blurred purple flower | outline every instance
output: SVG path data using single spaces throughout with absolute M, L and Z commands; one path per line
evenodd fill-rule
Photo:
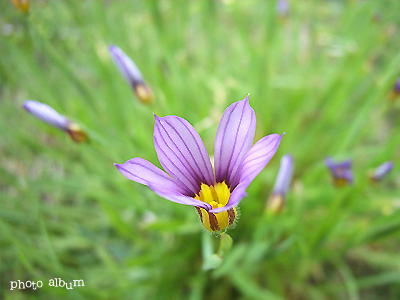
M 52 126 L 60 129 L 68 133 L 73 141 L 80 143 L 80 142 L 84 142 L 87 140 L 87 136 L 77 124 L 72 122 L 67 118 L 56 111 L 51 107 L 47 105 L 34 100 L 28 100 L 23 104 L 24 109 L 39 119 L 48 124 Z
M 277 3 L 276 7 L 277 13 L 280 16 L 284 17 L 288 15 L 290 7 L 290 4 L 288 0 L 278 0 Z
M 388 175 L 391 171 L 393 167 L 393 163 L 390 161 L 388 161 L 383 163 L 379 166 L 371 173 L 370 178 L 371 180 L 376 182 L 381 180 Z
M 279 213 L 282 209 L 284 205 L 285 201 L 286 194 L 289 188 L 292 179 L 293 173 L 293 160 L 291 156 L 287 154 L 282 157 L 281 159 L 279 171 L 276 179 L 274 189 L 273 187 L 273 192 L 268 201 L 268 210 L 274 213 Z
M 388 100 L 394 101 L 399 98 L 400 92 L 400 76 L 396 81 L 395 83 L 388 94 L 387 99 L 388 97 Z
M 221 117 L 214 144 L 215 164 L 215 176 L 208 153 L 199 135 L 192 125 L 184 119 L 176 116 L 159 117 L 155 115 L 154 140 L 155 149 L 159 160 L 166 173 L 146 160 L 137 157 L 129 160 L 123 164 L 115 164 L 121 173 L 129 179 L 148 186 L 156 193 L 168 200 L 178 203 L 196 207 L 200 215 L 201 221 L 208 231 L 219 232 L 224 230 L 234 223 L 237 215 L 236 207 L 244 196 L 247 188 L 250 184 L 268 163 L 277 150 L 283 135 L 273 134 L 263 137 L 252 146 L 255 134 L 256 122 L 256 117 L 247 97 L 243 100 L 230 104 Z
M 394 91 L 399 94 L 400 92 L 400 78 L 398 78 L 395 85 L 394 86 Z
M 130 84 L 134 91 L 138 99 L 143 103 L 147 104 L 153 101 L 153 93 L 146 83 L 144 82 L 143 77 L 140 71 L 136 65 L 130 57 L 125 54 L 118 46 L 112 45 L 109 48 L 110 52 L 115 64 L 129 84 Z
M 334 184 L 339 187 L 343 186 L 347 184 L 352 184 L 353 182 L 353 174 L 351 168 L 351 162 L 350 160 L 346 160 L 341 162 L 335 163 L 333 162 L 332 158 L 328 158 L 324 161 L 330 170 L 333 178 Z

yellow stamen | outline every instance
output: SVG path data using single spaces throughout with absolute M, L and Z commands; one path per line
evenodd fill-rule
M 232 208 L 227 211 L 223 211 L 218 213 L 210 213 L 202 208 L 198 208 L 199 215 L 204 226 L 208 231 L 214 232 L 218 232 L 223 231 L 231 225 L 233 224 L 236 218 L 237 214 L 236 208 Z M 209 186 L 205 184 L 201 183 L 201 189 L 198 195 L 195 196 L 195 199 L 205 202 L 211 205 L 213 209 L 218 208 L 224 207 L 227 203 L 229 199 L 231 194 L 229 189 L 225 182 L 217 183 L 213 186 Z

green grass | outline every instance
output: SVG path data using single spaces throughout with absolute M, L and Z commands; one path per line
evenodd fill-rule
M 274 1 L 32 1 L 29 15 L 18 12 L 8 0 L 0 2 L 0 298 L 9 299 L 313 299 L 400 299 L 400 226 L 399 193 L 400 99 L 391 103 L 386 97 L 400 73 L 399 1 L 291 1 L 290 15 L 283 19 L 276 15 Z M 277 154 L 248 189 L 248 197 L 240 203 L 241 217 L 235 229 L 229 232 L 234 244 L 217 269 L 204 271 L 204 265 L 217 250 L 219 240 L 204 231 L 195 208 L 172 203 L 157 196 L 147 188 L 125 179 L 112 164 L 139 156 L 159 165 L 153 145 L 154 112 L 161 116 L 172 114 L 184 117 L 198 129 L 211 155 L 220 115 L 228 105 L 243 98 L 248 92 L 257 116 L 256 140 L 267 134 L 286 132 Z M 90 144 L 74 144 L 66 134 L 39 121 L 21 109 L 25 99 L 34 99 L 48 104 L 82 126 L 90 137 Z M 108 44 L 116 44 L 134 59 L 155 94 L 155 101 L 150 107 L 140 103 L 113 64 L 108 51 Z M 264 209 L 279 167 L 279 158 L 290 152 L 295 159 L 295 176 L 283 212 L 276 216 L 265 214 Z M 335 189 L 323 161 L 326 156 L 353 159 L 354 186 Z M 371 185 L 367 179 L 368 171 L 388 159 L 396 164 L 392 174 L 381 183 Z M 47 286 L 48 280 L 57 276 L 65 280 L 84 279 L 85 287 L 69 290 Z M 10 290 L 10 280 L 43 280 L 45 286 L 38 290 Z

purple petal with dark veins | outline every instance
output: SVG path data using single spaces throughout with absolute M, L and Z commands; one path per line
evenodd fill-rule
M 232 186 L 232 182 L 244 157 L 249 150 L 253 142 L 255 133 L 256 123 L 256 117 L 253 109 L 249 104 L 249 95 L 245 99 L 232 104 L 224 111 L 219 124 L 215 140 L 214 148 L 216 181 L 221 182 L 225 180 L 228 186 Z
M 214 179 L 212 167 L 207 151 L 202 140 L 197 132 L 189 122 L 182 118 L 175 116 L 168 116 L 161 118 L 155 115 L 154 140 L 155 148 L 160 162 L 164 169 L 181 185 L 185 186 L 191 191 L 193 196 L 199 192 L 201 183 L 212 185 L 214 184 Z
M 181 193 L 174 191 L 172 191 L 167 188 L 165 188 L 158 186 L 149 185 L 150 188 L 156 193 L 160 196 L 170 201 L 175 202 L 181 204 L 194 206 L 199 207 L 201 207 L 207 210 L 209 210 L 212 208 L 211 205 L 201 201 L 188 196 L 182 195 Z
M 276 134 L 272 134 L 262 138 L 253 145 L 246 155 L 242 162 L 239 170 L 238 175 L 234 180 L 234 184 L 238 184 L 244 181 L 251 183 L 255 178 L 265 167 L 276 152 L 279 146 L 281 140 L 284 134 L 280 135 Z
M 122 164 L 114 164 L 122 174 L 129 179 L 144 185 L 151 186 L 149 185 L 157 186 L 161 188 L 169 189 L 180 193 L 184 193 L 188 190 L 182 188 L 174 182 L 172 178 L 166 173 L 148 161 L 141 158 L 137 157 L 129 160 Z
M 246 196 L 246 190 L 249 185 L 250 185 L 251 181 L 249 182 L 243 181 L 245 182 L 242 182 L 238 185 L 236 187 L 233 191 L 227 203 L 224 207 L 212 209 L 210 212 L 215 213 L 228 210 L 238 205 L 241 200 Z
M 262 171 L 276 152 L 280 143 L 283 133 L 280 137 L 278 134 L 272 134 L 262 138 L 252 146 L 244 158 L 239 168 L 238 176 L 233 180 L 238 183 L 234 189 L 226 206 L 209 211 L 212 212 L 219 212 L 227 210 L 238 205 L 239 203 L 246 194 L 246 189 L 260 172 Z
M 162 197 L 173 202 L 188 205 L 202 207 L 209 210 L 212 207 L 206 203 L 184 195 L 183 196 L 181 187 L 177 185 L 169 175 L 155 166 L 151 163 L 144 159 L 137 157 L 127 161 L 123 164 L 114 164 L 122 174 L 129 179 L 148 186 L 156 193 Z

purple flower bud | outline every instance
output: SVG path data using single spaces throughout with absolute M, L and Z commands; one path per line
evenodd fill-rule
M 371 180 L 375 182 L 381 180 L 389 174 L 393 167 L 393 163 L 390 161 L 388 161 L 383 163 L 375 169 L 372 173 L 370 177 Z
M 280 167 L 275 183 L 271 197 L 269 198 L 267 206 L 269 211 L 276 214 L 280 212 L 284 205 L 285 201 L 285 197 L 290 185 L 292 179 L 293 173 L 293 158 L 289 155 L 284 155 L 281 159 Z
M 273 191 L 274 194 L 280 194 L 284 195 L 287 193 L 289 186 L 290 185 L 293 173 L 293 160 L 291 156 L 287 154 L 288 155 L 285 155 L 281 158 L 280 167 L 275 183 L 275 185 Z
M 131 58 L 124 53 L 118 46 L 112 45 L 109 48 L 112 57 L 115 64 L 129 84 L 131 85 L 136 95 L 141 102 L 146 104 L 152 102 L 153 98 L 153 94 L 151 90 L 144 81 L 141 72 Z
M 67 131 L 67 126 L 70 121 L 64 116 L 55 111 L 52 107 L 34 100 L 26 100 L 23 106 L 26 110 L 39 119 L 57 128 Z
M 333 161 L 330 157 L 325 160 L 326 165 L 330 169 L 334 183 L 338 188 L 347 184 L 352 184 L 353 180 L 353 174 L 351 170 L 351 162 L 350 160 L 346 160 L 341 162 L 335 163 Z
M 276 7 L 277 10 L 277 14 L 280 16 L 287 16 L 290 7 L 289 2 L 288 0 L 278 0 Z
M 51 107 L 45 104 L 32 100 L 28 100 L 23 104 L 24 109 L 39 119 L 52 126 L 60 129 L 68 133 L 73 141 L 80 143 L 87 141 L 87 136 L 85 132 L 80 128 L 78 124 L 72 122 L 67 118 L 56 111 Z

